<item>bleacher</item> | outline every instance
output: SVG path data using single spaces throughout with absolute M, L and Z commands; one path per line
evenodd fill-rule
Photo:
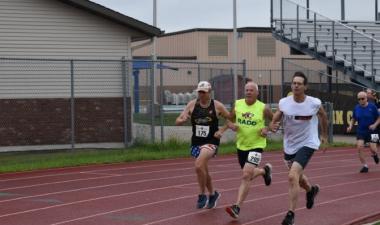
M 360 21 L 335 21 L 327 18 L 292 2 L 283 0 L 281 5 L 276 5 L 273 7 L 283 7 L 279 9 L 273 9 L 278 13 L 273 15 L 272 21 L 273 35 L 276 38 L 286 43 L 291 47 L 303 53 L 311 56 L 325 63 L 335 69 L 340 70 L 350 75 L 353 80 L 364 85 L 375 89 L 380 90 L 380 24 L 373 21 L 364 22 Z M 295 15 L 289 16 L 289 14 L 282 11 L 289 10 L 290 8 L 296 11 Z

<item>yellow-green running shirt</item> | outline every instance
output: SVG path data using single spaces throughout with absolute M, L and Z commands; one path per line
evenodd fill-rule
M 241 150 L 248 150 L 258 148 L 266 148 L 266 138 L 260 135 L 261 129 L 265 127 L 265 123 L 264 112 L 265 104 L 258 100 L 252 105 L 247 105 L 244 99 L 240 99 L 235 101 L 235 105 L 236 123 L 239 128 L 236 135 L 237 141 L 237 148 Z

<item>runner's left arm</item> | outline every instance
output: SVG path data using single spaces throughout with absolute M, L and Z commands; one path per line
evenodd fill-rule
M 321 129 L 321 139 L 323 144 L 327 143 L 328 129 L 328 121 L 327 114 L 322 105 L 319 109 L 317 114 L 318 116 Z
M 377 119 L 374 124 L 373 124 L 369 127 L 371 130 L 375 130 L 380 123 L 380 112 L 378 108 L 377 115 L 378 115 Z
M 221 116 L 227 120 L 228 119 L 230 119 L 231 115 L 230 113 L 222 103 L 216 100 L 214 100 L 215 104 L 216 111 L 218 116 Z
M 222 103 L 216 100 L 214 100 L 215 104 L 216 111 L 218 116 L 222 116 L 226 121 L 224 126 L 220 128 L 219 129 L 216 133 L 215 131 L 214 137 L 219 138 L 221 138 L 223 134 L 229 127 L 229 125 L 227 124 L 231 123 L 230 121 L 232 116 L 232 112 L 230 113 Z
M 266 121 L 267 123 L 267 121 L 271 122 L 273 118 L 273 114 L 271 109 L 270 109 L 268 105 L 265 105 L 264 112 L 263 111 L 264 118 Z M 267 127 L 266 125 L 265 127 L 261 129 L 261 133 L 260 134 L 261 136 L 266 137 L 267 136 L 270 129 L 269 128 L 269 123 Z

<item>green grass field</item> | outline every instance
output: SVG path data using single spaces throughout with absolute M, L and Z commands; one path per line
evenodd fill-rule
M 25 171 L 41 169 L 97 164 L 101 164 L 149 160 L 190 157 L 189 154 L 189 143 L 181 142 L 174 140 L 173 140 L 160 144 L 149 144 L 137 143 L 129 148 L 125 149 L 102 149 L 70 150 L 41 151 L 25 152 L 18 152 L 0 153 L 0 173 L 9 172 Z M 218 155 L 232 154 L 235 153 L 236 149 L 234 143 L 228 143 L 220 145 Z M 282 149 L 282 142 L 269 141 L 266 151 L 274 151 Z M 347 144 L 337 143 L 330 146 L 344 146 Z

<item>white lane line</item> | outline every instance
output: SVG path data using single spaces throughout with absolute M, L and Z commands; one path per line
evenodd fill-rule
M 58 184 L 68 183 L 72 182 L 81 181 L 86 181 L 99 179 L 115 177 L 119 177 L 121 175 L 114 175 L 110 176 L 108 175 L 106 176 L 90 178 L 84 178 L 68 180 L 64 181 L 60 181 L 54 182 L 44 183 L 29 185 L 13 187 L 0 189 L 0 191 L 11 190 L 23 189 L 28 188 L 39 187 L 47 185 Z
M 194 197 L 194 195 L 189 196 L 184 196 L 182 197 L 169 199 L 161 201 L 153 202 L 125 208 L 99 213 L 87 216 L 59 222 L 50 225 L 56 225 L 68 223 L 76 221 L 88 219 L 117 212 L 144 207 L 156 204 L 164 203 L 165 202 L 174 201 L 186 198 Z M 193 215 L 206 213 L 208 211 L 203 211 L 199 212 L 194 212 L 172 217 L 143 224 L 141 225 L 150 225 L 169 221 Z M 353 184 L 366 182 L 370 182 L 380 180 L 380 178 L 373 178 L 375 179 L 370 179 L 358 181 L 342 183 L 323 187 L 324 189 L 344 185 Z M 246 203 L 251 202 L 260 201 L 268 199 L 275 198 L 288 195 L 287 191 L 286 193 L 277 194 L 245 201 Z M 339 198 L 336 200 L 342 200 L 347 199 L 353 197 L 352 195 L 349 197 Z M 220 206 L 216 208 L 223 208 L 229 205 L 227 204 Z M 232 189 L 228 189 L 223 191 L 224 192 L 232 190 L 236 190 L 236 188 Z M 325 202 L 315 205 L 321 205 L 327 202 Z M 334 201 L 327 201 L 328 203 L 332 203 Z M 268 218 L 272 218 L 273 215 L 268 217 Z M 371 194 L 374 192 L 366 192 Z M 282 213 L 278 215 L 284 215 Z M 261 222 L 264 218 L 260 220 Z M 253 221 L 257 222 L 258 220 Z M 361 194 L 357 196 L 361 196 Z M 283 181 L 286 182 L 288 181 Z
M 0 178 L 0 182 L 18 181 L 21 180 L 35 179 L 48 177 L 61 176 L 76 174 L 80 173 L 95 172 L 100 172 L 117 171 L 129 169 L 136 169 L 156 167 L 179 165 L 183 166 L 185 164 L 194 164 L 193 160 L 186 158 L 182 158 L 187 162 L 175 163 L 168 163 L 149 165 L 134 166 L 130 166 L 126 163 L 118 163 L 114 165 L 126 165 L 125 167 L 105 169 L 97 169 L 86 171 L 78 171 L 66 173 L 55 173 L 51 174 L 34 176 L 17 178 L 1 179 Z M 345 149 L 341 150 L 329 150 L 339 154 L 330 154 L 329 151 L 323 155 L 319 156 L 319 155 L 314 156 L 313 159 L 324 158 L 328 158 L 343 155 L 347 157 L 349 155 L 357 155 L 355 154 L 342 154 L 345 152 L 349 152 L 354 151 L 351 149 Z M 212 159 L 211 163 L 218 162 L 230 161 L 236 163 L 236 155 L 228 157 L 222 159 L 218 158 Z M 265 159 L 272 158 L 282 157 L 282 152 L 267 152 L 265 158 Z M 97 166 L 91 165 L 93 166 L 89 166 L 71 167 L 80 169 L 84 167 L 96 167 L 111 166 L 109 165 L 95 165 Z M 43 171 L 50 171 L 54 172 L 56 170 L 65 170 L 65 168 L 58 169 L 48 169 Z M 11 173 L 14 174 L 21 174 L 25 173 L 36 172 L 37 171 L 25 171 L 27 172 Z M 159 161 L 174 161 L 177 159 L 171 159 L 169 160 L 161 160 Z M 6 174 L 0 174 L 0 175 L 8 175 Z M 144 161 L 147 162 L 149 161 Z
M 0 189 L 0 191 L 5 191 L 21 189 L 38 187 L 55 184 L 67 183 L 81 181 L 93 180 L 114 177 L 120 177 L 131 176 L 142 175 L 146 174 L 159 173 L 163 172 L 164 173 L 178 171 L 189 170 L 193 170 L 194 168 L 193 166 L 185 168 L 169 169 L 145 172 L 139 172 L 127 174 L 110 175 L 100 177 L 88 178 L 83 178 L 70 180 L 42 183 L 21 186 L 11 187 Z M 356 160 L 354 159 L 335 160 L 330 157 L 328 162 L 327 160 L 320 162 L 315 162 L 310 165 L 312 165 L 327 164 L 333 162 L 335 163 L 340 162 L 348 162 Z M 240 167 L 239 169 L 237 165 L 236 167 L 236 169 L 230 170 L 227 171 L 231 172 L 236 171 L 240 171 Z M 237 162 L 225 165 L 223 166 L 230 168 L 230 166 L 228 165 L 236 165 L 238 164 L 236 163 Z M 282 165 L 283 160 L 277 160 L 275 161 L 271 161 L 272 163 L 277 162 L 281 163 Z M 217 173 L 219 172 L 211 172 L 211 174 Z
M 87 199 L 63 204 L 45 207 L 38 208 L 27 210 L 11 213 L 0 215 L 0 218 L 17 215 L 22 214 L 39 211 L 44 210 L 61 207 L 71 205 L 85 203 L 99 200 L 118 197 L 131 195 L 134 194 L 148 192 L 153 191 L 162 190 L 170 188 L 180 187 L 188 184 L 180 184 L 182 185 L 177 185 L 158 188 L 151 189 L 132 192 L 120 194 L 103 196 L 101 197 Z M 313 179 L 318 178 L 324 177 L 339 176 L 349 174 L 354 174 L 352 173 L 338 173 L 336 174 L 332 174 L 321 176 L 310 177 L 310 179 L 313 178 Z M 283 183 L 288 182 L 287 179 L 286 180 L 279 182 L 273 182 L 276 183 Z M 230 191 L 235 190 L 237 189 L 235 188 L 231 188 Z M 256 186 L 263 186 L 263 184 L 259 185 L 253 185 Z M 192 197 L 195 195 L 191 195 Z M 238 179 L 240 178 L 235 178 Z M 138 206 L 133 206 L 136 207 Z
M 354 195 L 350 195 L 345 197 L 337 198 L 332 200 L 321 202 L 315 205 L 314 207 L 319 206 L 330 204 L 335 202 L 342 201 L 350 199 L 362 197 L 367 195 L 376 194 L 380 193 L 380 189 L 379 191 L 371 191 L 358 194 Z M 262 221 L 270 219 L 276 217 L 286 215 L 284 214 L 288 212 L 286 211 L 282 211 L 284 212 L 279 213 L 266 217 L 260 218 L 262 219 L 257 219 L 254 221 L 242 224 L 242 225 L 246 225 Z M 301 208 L 297 208 L 295 211 L 305 210 L 307 208 L 305 207 L 299 207 Z M 380 180 L 378 179 L 373 179 L 376 180 Z
M 96 186 L 92 186 L 83 188 L 67 190 L 56 192 L 45 193 L 31 196 L 26 196 L 10 199 L 4 200 L 0 200 L 0 203 L 14 201 L 18 200 L 31 198 L 44 196 L 56 194 L 66 193 L 85 190 L 109 187 L 122 185 L 142 183 L 146 182 L 157 181 L 172 179 L 176 179 L 186 177 L 191 177 L 195 175 L 191 174 L 188 174 L 186 175 L 172 176 L 163 178 L 145 179 L 138 180 L 136 181 L 132 181 L 122 182 L 104 185 Z M 309 169 L 308 171 L 317 171 L 321 170 L 349 167 L 357 164 L 345 164 L 347 165 L 339 166 L 325 167 L 313 169 Z M 232 170 L 228 169 L 228 170 L 219 171 L 215 172 L 211 172 L 211 175 L 221 173 L 225 174 L 226 173 L 242 171 L 239 169 Z M 0 189 L 0 190 L 12 190 L 22 188 L 27 188 L 40 186 L 45 185 L 49 184 L 42 184 L 41 185 L 25 186 L 17 188 L 5 189 Z M 230 180 L 237 180 L 241 177 L 237 178 L 233 178 L 223 179 L 214 180 L 214 182 Z M 99 178 L 88 178 L 86 179 L 78 179 L 81 181 L 94 180 Z M 273 175 L 280 174 L 285 174 L 289 171 L 285 170 L 282 172 L 273 173 Z M 187 184 L 182 184 L 183 187 L 190 185 L 194 185 L 197 183 L 191 183 Z M 122 176 L 110 176 L 108 177 L 104 177 L 102 178 L 120 177 Z M 65 183 L 66 181 L 60 182 L 54 182 L 55 184 L 60 183 Z M 52 185 L 53 183 L 48 183 Z
M 59 194 L 68 193 L 87 190 L 91 190 L 101 188 L 107 188 L 117 186 L 135 184 L 148 182 L 155 181 L 153 182 L 164 180 L 172 179 L 176 179 L 186 177 L 193 176 L 192 174 L 190 175 L 184 175 L 176 176 L 161 178 L 147 179 L 136 181 L 132 181 L 124 182 L 109 184 L 105 185 L 93 186 L 82 188 L 67 190 L 55 192 L 45 193 L 36 195 L 26 196 L 19 197 L 11 199 L 1 200 L 0 203 L 9 202 L 13 201 L 26 199 L 38 197 L 42 197 L 50 195 L 54 195 Z M 340 168 L 350 167 L 357 164 L 347 164 L 343 166 L 323 167 L 324 168 L 311 169 L 308 171 L 316 171 L 333 169 Z M 174 188 L 172 187 L 181 188 L 191 188 L 186 186 L 195 185 L 198 183 L 192 182 L 192 183 L 182 184 L 181 185 L 165 186 L 168 188 Z M 226 181 L 239 180 L 242 178 L 238 177 L 237 178 L 233 178 L 215 179 L 214 182 Z M 289 172 L 285 171 L 282 171 L 284 172 L 278 172 L 272 174 L 274 175 L 286 174 Z M 227 171 L 219 171 L 215 173 L 223 173 L 230 172 L 230 170 L 225 170 Z
M 206 211 L 202 211 L 200 212 L 195 212 L 179 215 L 180 216 L 171 217 L 164 219 L 143 224 L 141 225 L 150 225 L 169 221 L 181 218 L 198 214 L 203 214 L 208 212 Z M 355 184 L 365 182 L 372 182 L 378 180 L 380 180 L 380 178 L 371 178 L 373 179 L 368 179 L 364 180 L 349 182 L 337 184 L 325 186 L 323 186 L 324 189 L 329 188 L 331 188 L 344 185 Z M 266 200 L 269 199 L 274 199 L 278 197 L 287 196 L 288 192 L 285 193 L 277 194 L 269 196 L 257 198 L 245 201 L 245 205 L 247 203 Z M 280 216 L 284 215 L 287 211 L 286 211 L 284 212 L 283 212 L 266 217 L 265 218 L 269 219 L 273 217 Z M 230 204 L 226 204 L 218 207 L 216 208 L 226 208 L 224 207 L 230 206 Z M 255 223 L 259 220 L 255 219 L 254 221 Z M 263 217 L 260 221 L 264 220 L 264 219 Z M 319 205 L 320 204 L 315 204 L 315 206 Z M 246 225 L 247 223 L 243 224 L 241 225 Z M 367 192 L 370 193 L 374 193 L 372 192 Z M 305 207 L 302 208 L 305 209 Z M 283 183 L 285 182 L 280 182 Z M 295 209 L 298 210 L 300 209 Z M 248 222 L 251 223 L 253 222 Z

